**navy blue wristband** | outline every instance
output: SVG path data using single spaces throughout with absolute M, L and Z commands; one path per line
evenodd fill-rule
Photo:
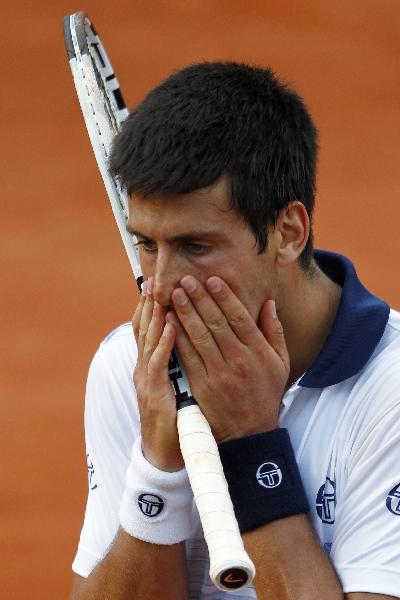
M 309 512 L 309 506 L 287 429 L 275 429 L 275 430 L 221 443 L 218 447 L 240 531 L 242 532 L 256 528 L 264 524 L 289 516 Z

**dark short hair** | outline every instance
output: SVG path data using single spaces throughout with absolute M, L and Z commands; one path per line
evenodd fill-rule
M 212 185 L 223 176 L 229 177 L 231 188 L 231 206 L 241 214 L 254 233 L 260 252 L 266 250 L 268 239 L 268 225 L 275 224 L 280 209 L 296 200 L 303 202 L 311 220 L 314 205 L 317 150 L 317 130 L 301 97 L 284 83 L 269 69 L 231 62 L 211 62 L 195 64 L 178 71 L 150 92 L 130 114 L 114 141 L 109 164 L 110 172 L 130 194 L 139 193 L 144 196 L 182 194 Z M 300 258 L 300 264 L 305 268 L 309 266 L 312 255 L 312 234 Z

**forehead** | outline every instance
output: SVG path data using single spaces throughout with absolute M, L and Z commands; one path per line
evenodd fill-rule
M 129 228 L 140 232 L 153 239 L 183 234 L 187 231 L 202 233 L 202 231 L 223 233 L 246 228 L 243 218 L 236 210 L 230 208 L 230 195 L 227 180 L 220 180 L 214 185 L 185 194 L 144 197 L 139 194 L 133 194 L 129 199 L 130 214 L 129 219 Z

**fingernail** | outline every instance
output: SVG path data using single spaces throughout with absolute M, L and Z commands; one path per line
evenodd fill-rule
M 153 290 L 153 281 L 154 281 L 153 277 L 149 277 L 148 282 L 147 288 L 147 292 L 148 294 L 152 294 Z
M 183 284 L 187 292 L 192 293 L 196 288 L 196 279 L 195 281 L 194 277 L 188 276 L 184 278 L 181 283 Z
M 222 290 L 222 283 L 220 279 L 216 277 L 212 277 L 214 278 L 209 279 L 207 283 L 208 287 L 210 291 L 216 293 Z
M 276 319 L 277 318 L 277 314 L 275 301 L 271 301 L 270 305 L 270 309 L 272 318 Z
M 143 282 L 142 289 L 142 294 L 145 295 L 146 295 L 147 291 L 147 284 L 148 286 L 147 280 Z
M 188 298 L 186 294 L 183 289 L 179 288 L 175 290 L 174 294 L 174 298 L 175 302 L 179 305 L 184 305 L 188 302 Z

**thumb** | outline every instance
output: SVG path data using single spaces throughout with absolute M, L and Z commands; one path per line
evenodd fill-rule
M 266 339 L 274 351 L 280 358 L 288 374 L 290 370 L 290 361 L 285 340 L 283 328 L 281 323 L 277 315 L 275 303 L 273 300 L 267 300 L 262 306 L 259 317 L 259 326 Z

